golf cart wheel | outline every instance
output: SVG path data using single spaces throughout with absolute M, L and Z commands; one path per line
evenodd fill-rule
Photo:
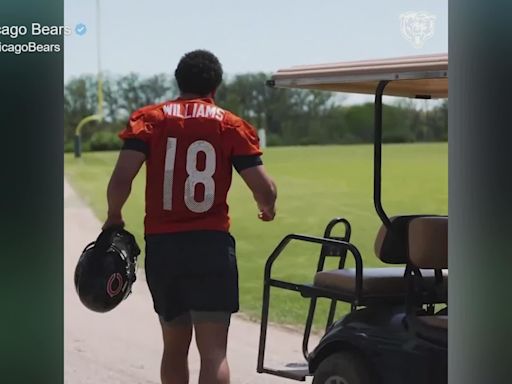
M 366 361 L 356 354 L 348 352 L 334 353 L 322 361 L 315 372 L 313 384 L 373 384 L 371 378 L 371 371 Z

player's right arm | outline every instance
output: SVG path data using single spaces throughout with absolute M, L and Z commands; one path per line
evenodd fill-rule
M 270 221 L 274 219 L 275 215 L 275 204 L 277 197 L 277 189 L 274 182 L 267 173 L 263 165 L 260 165 L 252 167 L 240 171 L 239 174 L 252 192 L 259 209 L 259 218 L 264 221 Z
M 275 215 L 275 204 L 277 196 L 277 189 L 275 184 L 266 171 L 260 157 L 262 153 L 259 146 L 259 140 L 257 136 L 256 131 L 250 124 L 239 118 L 233 125 L 229 131 L 229 139 L 231 147 L 232 162 L 235 168 L 251 191 L 257 204 L 259 211 L 259 218 L 264 221 L 270 221 L 274 219 Z

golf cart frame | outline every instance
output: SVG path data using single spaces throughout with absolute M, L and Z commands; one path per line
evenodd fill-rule
M 316 237 L 297 234 L 290 234 L 284 237 L 268 258 L 265 266 L 264 277 L 261 325 L 257 366 L 257 372 L 270 374 L 290 379 L 304 381 L 306 377 L 313 374 L 321 360 L 328 353 L 322 350 L 322 343 L 328 344 L 329 340 L 328 330 L 333 330 L 337 301 L 350 303 L 351 312 L 348 317 L 361 307 L 374 308 L 389 308 L 389 316 L 396 316 L 395 305 L 405 305 L 410 309 L 414 300 L 428 306 L 428 310 L 433 312 L 434 304 L 447 301 L 445 297 L 428 294 L 412 297 L 412 288 L 408 289 L 408 298 L 402 294 L 385 296 L 366 294 L 363 289 L 363 276 L 364 272 L 362 256 L 357 247 L 350 242 L 352 227 L 347 219 L 338 217 L 330 221 L 325 229 L 323 237 Z M 393 224 L 382 206 L 381 186 L 382 182 L 382 151 L 383 95 L 403 96 L 413 98 L 426 99 L 447 97 L 448 61 L 447 55 L 438 55 L 418 56 L 376 61 L 368 61 L 296 67 L 279 71 L 266 84 L 271 87 L 300 88 L 371 94 L 375 95 L 374 108 L 374 150 L 373 195 L 374 207 L 384 227 L 390 230 Z M 302 297 L 310 299 L 302 344 L 302 353 L 309 366 L 278 369 L 265 366 L 265 358 L 271 287 L 298 292 Z M 317 274 L 324 271 L 325 260 L 329 257 L 338 257 L 338 270 L 343 270 L 348 253 L 355 263 L 354 278 L 354 289 L 350 292 L 343 292 L 314 284 L 300 284 L 277 279 L 272 276 L 272 270 L 274 263 L 286 248 L 290 242 L 303 242 L 319 244 L 321 248 L 316 270 Z M 331 300 L 325 329 L 326 334 L 313 354 L 308 348 L 318 298 L 325 298 Z M 418 268 L 406 265 L 404 279 L 409 278 L 409 284 L 422 275 Z M 443 276 L 441 270 L 435 270 L 434 278 L 437 284 L 443 284 Z M 343 234 L 338 236 L 333 234 L 335 228 L 341 225 L 344 229 Z M 439 348 L 441 355 L 444 347 L 440 345 L 432 348 Z

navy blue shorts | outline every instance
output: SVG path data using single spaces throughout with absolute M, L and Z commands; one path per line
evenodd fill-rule
M 146 235 L 146 248 L 145 267 L 146 279 L 152 295 L 155 310 L 163 321 L 170 322 L 187 312 L 193 311 L 210 312 L 224 312 L 233 313 L 239 311 L 238 272 L 237 268 L 234 238 L 228 232 L 214 231 L 191 231 L 177 233 Z

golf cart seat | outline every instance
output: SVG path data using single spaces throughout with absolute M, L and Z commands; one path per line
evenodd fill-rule
M 381 268 L 363 268 L 362 289 L 361 293 L 364 298 L 376 298 L 388 299 L 392 301 L 404 299 L 406 293 L 407 285 L 405 277 L 405 267 L 385 267 Z M 341 293 L 345 296 L 355 295 L 355 288 L 356 272 L 354 268 L 347 268 L 345 269 L 330 270 L 319 272 L 315 275 L 314 282 L 314 286 L 334 290 Z M 435 284 L 435 275 L 433 271 L 422 271 L 422 275 L 425 279 L 425 283 L 433 287 Z M 444 284 L 447 288 L 447 274 L 445 274 L 446 279 Z
M 404 302 L 407 290 L 406 267 L 397 267 L 367 268 L 362 269 L 361 303 L 369 303 L 373 301 L 381 302 Z M 390 264 L 406 264 L 408 251 L 407 241 L 408 235 L 407 231 L 410 221 L 422 216 L 398 216 L 391 218 L 390 229 L 383 225 L 379 231 L 375 243 L 375 254 L 384 262 Z M 314 279 L 314 286 L 320 288 L 338 292 L 342 296 L 356 298 L 356 286 L 357 274 L 355 268 L 341 268 L 343 269 L 328 270 L 317 272 Z M 421 270 L 424 286 L 429 291 L 433 291 L 439 282 L 433 270 Z M 443 301 L 447 291 L 447 271 L 443 277 L 439 294 L 434 297 L 424 298 L 428 301 Z
M 448 218 L 444 217 L 421 217 L 411 221 L 409 227 L 409 258 L 411 267 L 408 271 L 407 276 L 410 288 L 408 294 L 410 297 L 407 311 L 408 313 L 406 321 L 410 331 L 420 337 L 430 341 L 442 344 L 447 344 L 448 316 L 442 315 L 425 314 L 421 309 L 423 304 L 418 294 L 419 290 L 424 287 L 424 281 L 423 274 L 418 273 L 419 270 L 428 269 L 435 272 L 439 277 L 439 271 L 448 267 Z
M 418 317 L 418 321 L 426 328 L 443 329 L 447 330 L 448 328 L 448 316 L 444 315 L 436 315 L 430 316 L 422 316 Z

